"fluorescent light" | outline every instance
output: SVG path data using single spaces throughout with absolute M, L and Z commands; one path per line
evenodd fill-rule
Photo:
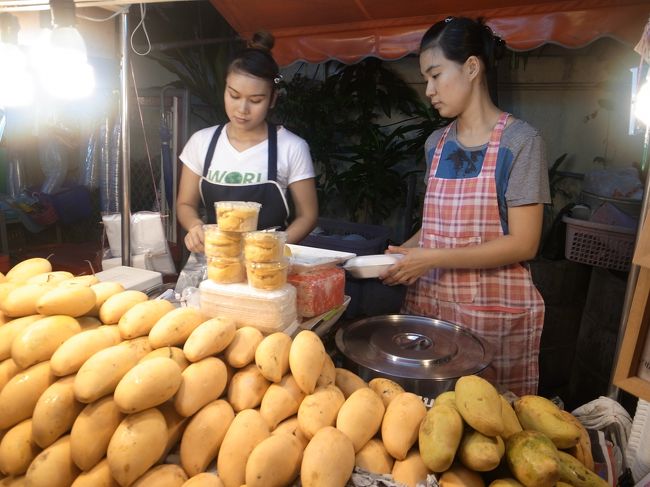
M 29 105 L 33 101 L 34 93 L 33 79 L 27 70 L 27 61 L 24 53 L 16 44 L 5 42 L 0 42 L 0 72 L 3 72 L 0 76 L 0 106 L 7 107 L 12 107 Z
M 635 109 L 634 113 L 636 118 L 647 126 L 650 126 L 650 77 L 647 76 L 645 81 L 637 93 L 635 100 Z

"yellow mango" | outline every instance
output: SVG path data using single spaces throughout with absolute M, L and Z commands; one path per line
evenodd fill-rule
M 456 409 L 447 405 L 435 405 L 427 412 L 420 426 L 419 433 L 419 451 L 425 465 L 433 472 L 443 472 L 451 467 L 463 434 L 463 420 Z
M 552 441 L 542 433 L 535 431 L 528 431 L 524 430 L 510 436 L 506 442 L 506 457 L 508 465 L 515 478 L 527 487 L 553 487 L 560 478 L 560 464 L 558 452 Z
M 530 395 L 526 395 L 517 400 L 514 404 L 514 409 L 521 424 L 524 429 L 538 431 L 545 434 L 555 445 L 558 449 L 567 449 L 573 447 L 580 441 L 581 433 L 580 429 L 572 422 L 567 420 L 562 414 L 560 409 L 551 401 L 540 396 Z
M 458 378 L 455 387 L 455 392 L 456 406 L 463 419 L 474 429 L 482 433 L 487 436 L 498 436 L 502 434 L 504 427 L 502 413 L 502 405 L 500 396 L 495 387 L 486 380 L 476 375 L 469 375 Z

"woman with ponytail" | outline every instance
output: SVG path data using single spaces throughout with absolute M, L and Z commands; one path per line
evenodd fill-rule
M 425 33 L 420 46 L 420 68 L 426 83 L 426 96 L 442 117 L 454 119 L 448 126 L 432 133 L 424 145 L 428 167 L 421 229 L 400 247 L 389 247 L 388 252 L 403 255 L 382 277 L 387 285 L 405 284 L 410 285 L 403 309 L 404 313 L 428 316 L 463 325 L 489 341 L 495 348 L 494 358 L 486 374 L 496 385 L 520 395 L 537 393 L 539 347 L 544 317 L 544 303 L 531 278 L 526 262 L 535 257 L 541 236 L 543 207 L 550 199 L 544 142 L 536 129 L 498 108 L 492 100 L 488 84 L 498 59 L 504 51 L 504 44 L 483 22 L 465 18 L 449 18 L 435 24 Z
M 275 39 L 268 33 L 257 33 L 247 47 L 229 64 L 226 78 L 224 102 L 228 123 L 200 130 L 191 137 L 180 155 L 183 166 L 177 201 L 178 220 L 186 231 L 185 244 L 191 252 L 203 252 L 203 220 L 199 215 L 199 202 L 205 206 L 207 223 L 216 223 L 214 203 L 218 201 L 255 201 L 262 204 L 257 228 L 286 227 L 288 243 L 295 243 L 303 239 L 315 226 L 318 212 L 313 166 L 308 145 L 303 139 L 282 127 L 277 127 L 267 122 L 267 116 L 277 99 L 277 86 L 281 78 L 278 66 L 270 53 Z M 295 214 L 291 215 L 287 197 L 287 189 L 294 203 Z

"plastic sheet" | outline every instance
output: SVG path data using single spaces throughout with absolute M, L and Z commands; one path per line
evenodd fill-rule
M 82 145 L 82 161 L 80 173 L 79 184 L 88 188 L 89 189 L 96 189 L 99 185 L 99 165 L 98 148 L 99 150 L 98 130 L 94 130 L 88 137 L 86 143 Z
M 583 183 L 583 190 L 603 197 L 641 200 L 643 193 L 643 184 L 640 178 L 638 170 L 634 167 L 622 167 L 590 171 L 586 173 Z
M 190 254 L 185 265 L 181 271 L 178 277 L 175 289 L 175 292 L 181 293 L 188 288 L 198 288 L 201 282 L 207 279 L 207 263 L 205 255 L 201 253 L 193 253 Z
M 112 122 L 108 119 L 101 126 L 99 133 L 100 144 L 99 145 L 99 177 L 100 199 L 100 208 L 102 213 L 110 213 L 119 212 L 120 193 L 119 189 L 120 165 L 120 150 L 121 144 L 120 140 L 121 128 L 119 120 Z
M 133 256 L 146 255 L 149 263 L 146 267 L 164 274 L 176 274 L 176 270 L 165 236 L 160 213 L 144 211 L 132 214 L 130 219 L 131 227 L 130 243 Z M 110 257 L 121 257 L 121 213 L 111 213 L 102 215 L 103 224 L 110 249 Z
M 41 192 L 48 194 L 53 193 L 62 187 L 67 175 L 70 156 L 68 149 L 59 138 L 55 136 L 51 136 L 44 139 L 39 145 L 39 160 L 42 171 L 45 177 L 41 187 Z

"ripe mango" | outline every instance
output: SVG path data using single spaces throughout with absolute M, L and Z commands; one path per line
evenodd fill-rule
M 563 416 L 560 409 L 551 401 L 540 396 L 532 395 L 525 395 L 515 402 L 514 408 L 522 427 L 526 430 L 531 430 L 538 431 L 546 435 L 555 445 L 559 449 L 567 449 L 573 447 L 580 441 L 581 435 L 580 428 Z

